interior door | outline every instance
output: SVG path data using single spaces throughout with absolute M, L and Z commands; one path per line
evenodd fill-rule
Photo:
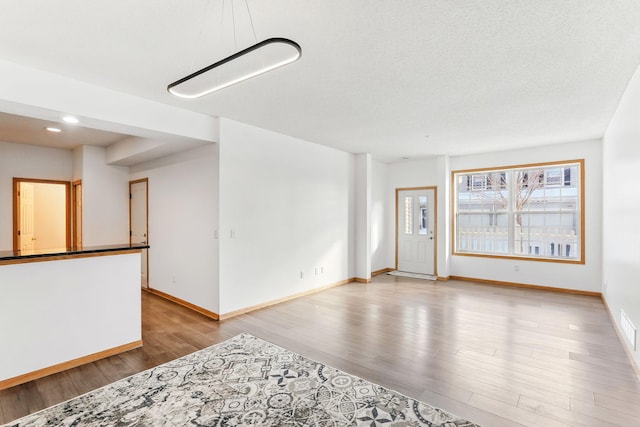
M 19 250 L 26 251 L 69 247 L 71 243 L 71 220 L 70 209 L 71 189 L 70 182 L 62 181 L 13 177 L 13 251 Z
M 149 244 L 148 233 L 148 179 L 130 181 L 130 243 L 138 243 Z M 148 249 L 143 249 L 141 256 L 141 286 L 148 289 Z
M 413 189 L 396 189 L 397 203 L 397 270 L 405 272 L 431 275 L 435 275 L 435 248 L 436 236 L 435 227 L 436 223 L 435 212 L 435 187 L 426 187 Z
M 35 242 L 36 239 L 34 230 L 35 226 L 35 217 L 34 213 L 35 209 L 34 202 L 34 184 L 26 182 L 21 182 L 19 185 L 19 195 L 20 223 L 19 238 L 20 242 L 19 246 L 21 252 L 28 252 L 36 249 Z

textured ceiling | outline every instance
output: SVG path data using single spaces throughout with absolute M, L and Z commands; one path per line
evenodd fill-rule
M 287 37 L 301 44 L 304 54 L 300 62 L 197 100 L 181 100 L 166 93 L 167 84 L 191 72 L 254 42 L 243 0 L 155 0 L 121 1 L 73 0 L 49 1 L 23 0 L 3 3 L 0 18 L 0 58 L 149 99 L 216 116 L 222 116 L 351 152 L 371 152 L 377 159 L 389 161 L 443 154 L 456 155 L 601 137 L 631 77 L 640 62 L 640 2 L 633 0 L 496 1 L 340 0 L 247 0 L 258 38 Z M 234 44 L 232 11 L 235 15 L 236 39 Z

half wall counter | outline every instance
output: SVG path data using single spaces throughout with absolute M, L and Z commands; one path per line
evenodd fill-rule
M 142 346 L 141 317 L 141 251 L 149 245 L 128 244 L 30 251 L 24 254 L 18 251 L 0 251 L 0 361 L 0 390 Z

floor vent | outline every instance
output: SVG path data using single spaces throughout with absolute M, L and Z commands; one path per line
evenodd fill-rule
M 627 316 L 625 312 L 621 309 L 621 328 L 624 335 L 627 339 L 631 345 L 632 348 L 635 352 L 636 348 L 636 329 Z

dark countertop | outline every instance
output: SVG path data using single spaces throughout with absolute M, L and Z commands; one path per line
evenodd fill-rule
M 23 252 L 19 251 L 0 251 L 0 261 L 22 260 L 61 256 L 81 255 L 102 253 L 115 252 L 129 250 L 140 250 L 149 248 L 150 245 L 134 243 L 132 244 L 127 243 L 121 244 L 95 246 L 90 246 L 63 248 L 41 249 Z

